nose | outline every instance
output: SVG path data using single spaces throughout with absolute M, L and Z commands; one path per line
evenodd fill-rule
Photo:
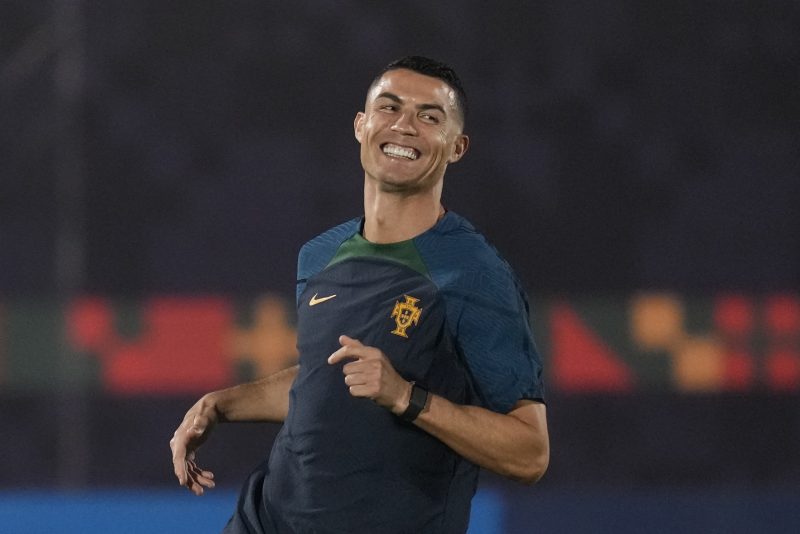
M 390 129 L 395 132 L 400 133 L 404 135 L 416 135 L 417 131 L 413 124 L 413 119 L 411 115 L 406 113 L 401 113 L 397 118 L 397 120 L 392 124 Z

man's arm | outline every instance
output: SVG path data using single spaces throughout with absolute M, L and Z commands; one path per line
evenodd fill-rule
M 197 449 L 204 443 L 217 423 L 251 421 L 282 422 L 288 414 L 289 392 L 299 369 L 294 366 L 259 380 L 206 394 L 189 409 L 170 441 L 174 471 L 179 482 L 197 495 L 202 495 L 204 488 L 214 488 L 213 472 L 199 468 L 195 461 Z
M 544 475 L 549 463 L 549 442 L 545 404 L 532 401 L 520 401 L 506 414 L 500 414 L 480 407 L 459 405 L 437 395 L 430 395 L 427 405 L 414 422 L 418 426 L 446 444 L 456 452 L 474 463 L 501 475 L 529 484 L 535 483 Z
M 460 455 L 478 465 L 501 475 L 526 483 L 533 483 L 540 479 L 549 465 L 549 441 L 544 403 L 520 400 L 508 414 L 500 414 L 480 407 L 457 405 L 440 396 L 430 394 L 425 408 L 414 423 L 447 445 Z M 328 361 L 332 364 L 353 359 L 343 366 L 344 380 L 352 396 L 369 398 L 400 416 L 409 405 L 411 385 L 394 370 L 386 356 L 378 348 L 366 346 L 346 336 L 340 336 L 342 348 L 332 354 Z

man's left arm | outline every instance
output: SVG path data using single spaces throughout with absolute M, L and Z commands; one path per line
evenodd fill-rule
M 534 483 L 542 477 L 549 463 L 549 441 L 546 418 L 546 409 L 543 403 L 527 400 L 519 400 L 506 415 L 475 406 L 458 405 L 438 395 L 429 394 L 425 408 L 414 421 L 416 425 L 441 441 L 463 457 L 482 467 L 501 475 L 526 483 Z M 368 398 L 397 415 L 404 413 L 410 402 L 411 383 L 402 378 L 394 369 L 386 356 L 377 348 L 364 345 L 357 340 L 341 335 L 340 340 L 342 347 L 330 356 L 328 363 L 348 362 L 343 365 L 344 380 L 352 396 Z
M 440 396 L 430 394 L 426 407 L 414 421 L 416 425 L 446 444 L 457 453 L 476 464 L 498 474 L 529 484 L 537 482 L 544 474 L 549 463 L 549 441 L 546 417 L 546 408 L 543 403 L 527 400 L 519 400 L 507 414 L 496 413 L 481 407 L 455 404 Z

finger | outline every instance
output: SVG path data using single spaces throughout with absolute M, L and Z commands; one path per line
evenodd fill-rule
M 211 471 L 205 470 L 199 467 L 196 462 L 192 461 L 191 462 L 187 462 L 188 466 L 192 473 L 198 476 L 209 479 L 213 479 L 215 477 Z
M 192 479 L 197 483 L 205 487 L 210 488 L 215 488 L 214 475 L 209 471 L 203 470 L 193 462 L 189 462 L 189 468 L 192 474 Z
M 191 491 L 197 496 L 200 496 L 205 492 L 202 486 L 194 480 L 193 475 L 188 478 L 187 488 Z
M 203 485 L 198 481 L 197 476 L 192 470 L 187 467 L 187 480 L 186 487 L 196 495 L 199 496 L 204 493 Z
M 359 359 L 346 363 L 342 368 L 342 370 L 345 375 L 362 373 L 368 368 L 364 365 L 365 361 Z
M 339 343 L 343 346 L 363 347 L 364 346 L 359 340 L 350 337 L 346 335 L 341 335 L 339 338 Z
M 332 365 L 337 363 L 347 358 L 356 359 L 360 358 L 362 356 L 359 349 L 364 346 L 359 347 L 353 346 L 343 346 L 333 353 L 328 359 L 328 363 Z
M 174 472 L 181 485 L 186 485 L 185 452 L 185 445 L 182 441 L 178 440 L 176 435 L 170 442 L 170 446 L 173 452 L 173 462 Z
M 180 485 L 183 486 L 187 485 L 188 477 L 184 462 L 179 463 L 176 461 L 173 462 L 174 468 L 174 472 L 178 480 Z
M 202 476 L 196 473 L 192 474 L 192 479 L 194 483 L 202 487 L 212 489 L 215 487 L 215 482 L 212 480 Z
M 206 470 L 200 468 L 196 463 L 197 462 L 191 462 L 192 466 L 192 469 L 205 478 L 212 479 L 214 479 L 214 475 L 213 472 Z
M 344 380 L 344 381 L 347 386 L 356 386 L 365 384 L 367 381 L 367 377 L 361 373 L 354 374 L 346 374 Z
M 369 385 L 365 384 L 361 384 L 357 385 L 349 386 L 349 393 L 354 397 L 373 398 L 376 393 L 375 388 Z

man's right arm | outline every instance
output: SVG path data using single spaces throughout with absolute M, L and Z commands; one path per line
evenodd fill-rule
M 288 414 L 289 392 L 298 371 L 298 366 L 294 366 L 259 380 L 206 394 L 189 409 L 170 442 L 172 452 L 174 472 L 180 483 L 198 495 L 203 494 L 203 488 L 214 488 L 213 473 L 202 469 L 195 463 L 196 451 L 205 441 L 216 424 L 220 422 L 241 422 L 248 421 L 283 422 Z
M 258 380 L 210 393 L 204 397 L 209 407 L 214 409 L 218 417 L 217 422 L 283 422 L 288 414 L 289 392 L 298 371 L 298 366 L 293 366 Z

